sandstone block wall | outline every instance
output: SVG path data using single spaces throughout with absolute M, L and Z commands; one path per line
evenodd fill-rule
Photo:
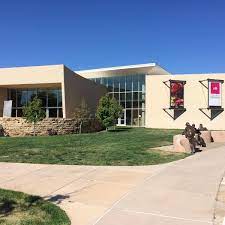
M 76 133 L 77 129 L 78 131 L 78 126 L 75 120 L 71 119 L 55 118 L 47 118 L 42 121 L 36 124 L 36 134 L 40 136 L 49 135 L 49 134 L 48 130 L 51 129 L 59 135 Z M 0 125 L 2 125 L 4 131 L 4 135 L 7 136 L 29 136 L 33 135 L 33 126 L 31 123 L 27 123 L 24 118 L 0 118 Z M 90 120 L 90 121 L 83 124 L 82 129 L 82 133 L 94 132 L 102 130 L 102 128 L 99 122 L 95 120 Z

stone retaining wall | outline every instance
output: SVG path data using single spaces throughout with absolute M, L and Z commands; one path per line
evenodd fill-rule
M 36 124 L 36 134 L 41 136 L 48 135 L 50 135 L 49 134 L 48 130 L 52 129 L 51 130 L 59 135 L 76 133 L 78 129 L 78 125 L 76 124 L 75 120 L 71 119 L 55 118 L 47 118 L 42 121 Z M 33 125 L 29 123 L 26 122 L 25 119 L 21 118 L 0 118 L 0 125 L 2 125 L 4 131 L 4 135 L 7 136 L 29 136 L 33 135 Z M 85 123 L 82 127 L 82 133 L 94 132 L 102 130 L 102 126 L 100 124 L 97 120 L 89 120 L 91 121 Z

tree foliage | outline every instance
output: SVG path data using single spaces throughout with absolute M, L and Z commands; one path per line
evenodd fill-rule
M 91 114 L 87 104 L 85 100 L 83 98 L 81 102 L 74 110 L 73 117 L 76 122 L 79 126 L 79 133 L 83 132 L 82 131 L 82 127 L 83 123 L 89 120 L 91 116 Z
M 33 125 L 34 137 L 36 133 L 35 130 L 35 126 L 37 122 L 42 121 L 45 117 L 46 116 L 45 112 L 42 108 L 42 101 L 36 97 L 34 97 L 34 98 L 30 103 L 29 101 L 28 105 L 23 107 L 23 115 L 26 120 L 26 122 L 34 124 Z
M 117 119 L 121 116 L 123 109 L 116 100 L 115 98 L 110 98 L 109 95 L 105 95 L 107 96 L 104 96 L 100 99 L 99 104 L 97 111 L 97 117 L 102 123 L 106 129 L 107 129 L 112 126 L 115 126 L 117 122 Z

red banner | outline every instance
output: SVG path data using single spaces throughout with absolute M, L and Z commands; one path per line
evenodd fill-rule
M 170 81 L 170 107 L 173 108 L 183 108 L 184 106 L 184 84 L 186 84 L 182 81 Z

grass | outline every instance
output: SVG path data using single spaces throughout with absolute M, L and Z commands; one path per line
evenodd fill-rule
M 58 225 L 71 225 L 70 221 L 65 212 L 58 207 L 52 203 L 45 201 L 41 198 L 36 196 L 32 196 L 19 192 L 10 191 L 6 190 L 0 189 L 0 225 Z
M 103 165 L 146 165 L 164 163 L 180 159 L 186 157 L 188 154 L 180 153 L 167 153 L 148 149 L 152 148 L 172 144 L 172 136 L 181 132 L 178 130 L 149 129 L 143 128 L 119 128 L 115 131 L 103 132 L 88 134 L 81 134 L 58 136 L 36 137 L 26 137 L 4 138 L 0 138 L 0 161 L 4 162 L 37 163 L 52 164 Z

